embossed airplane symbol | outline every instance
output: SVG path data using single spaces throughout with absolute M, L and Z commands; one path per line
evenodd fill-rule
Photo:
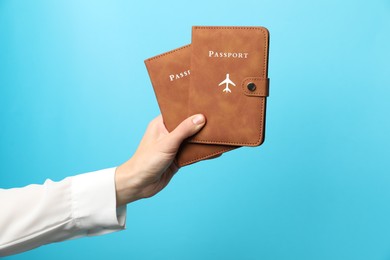
M 230 74 L 226 74 L 226 79 L 219 84 L 219 86 L 224 85 L 222 84 L 226 84 L 226 86 L 224 90 L 223 91 L 223 92 L 230 93 L 231 93 L 231 91 L 228 86 L 230 84 L 234 86 L 236 86 L 235 83 L 230 80 L 229 75 Z

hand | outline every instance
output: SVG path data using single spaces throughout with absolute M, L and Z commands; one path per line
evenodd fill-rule
M 133 157 L 116 169 L 115 178 L 117 202 L 118 207 L 142 198 L 147 198 L 156 194 L 164 188 L 169 182 L 173 176 L 179 169 L 174 163 L 174 159 L 181 144 L 185 139 L 195 134 L 204 126 L 206 121 L 203 115 L 199 114 L 190 117 L 185 120 L 170 133 L 166 129 L 161 115 L 151 121 Z

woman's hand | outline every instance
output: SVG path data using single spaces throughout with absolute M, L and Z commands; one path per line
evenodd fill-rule
M 170 133 L 166 129 L 161 115 L 151 121 L 133 157 L 116 169 L 115 180 L 116 185 L 117 207 L 121 206 L 139 199 L 151 197 L 163 189 L 169 182 L 178 169 L 173 161 L 182 142 L 187 138 L 195 134 L 204 126 L 206 121 L 203 115 L 199 114 L 190 117 L 185 120 Z

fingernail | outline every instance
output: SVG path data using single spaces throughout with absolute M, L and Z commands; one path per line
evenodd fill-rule
M 200 125 L 204 123 L 205 121 L 205 119 L 203 115 L 197 115 L 193 117 L 192 122 L 196 125 Z

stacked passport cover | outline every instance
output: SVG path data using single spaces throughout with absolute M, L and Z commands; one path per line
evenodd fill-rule
M 269 90 L 268 65 L 269 33 L 267 29 L 262 27 L 193 26 L 192 31 L 192 45 L 187 45 L 145 60 L 145 64 L 147 68 L 163 118 L 167 130 L 171 131 L 189 116 L 200 113 L 205 115 L 207 122 L 201 131 L 183 143 L 176 157 L 176 165 L 182 166 L 213 157 L 228 151 L 244 146 L 260 146 L 264 140 L 266 105 L 266 100 Z

